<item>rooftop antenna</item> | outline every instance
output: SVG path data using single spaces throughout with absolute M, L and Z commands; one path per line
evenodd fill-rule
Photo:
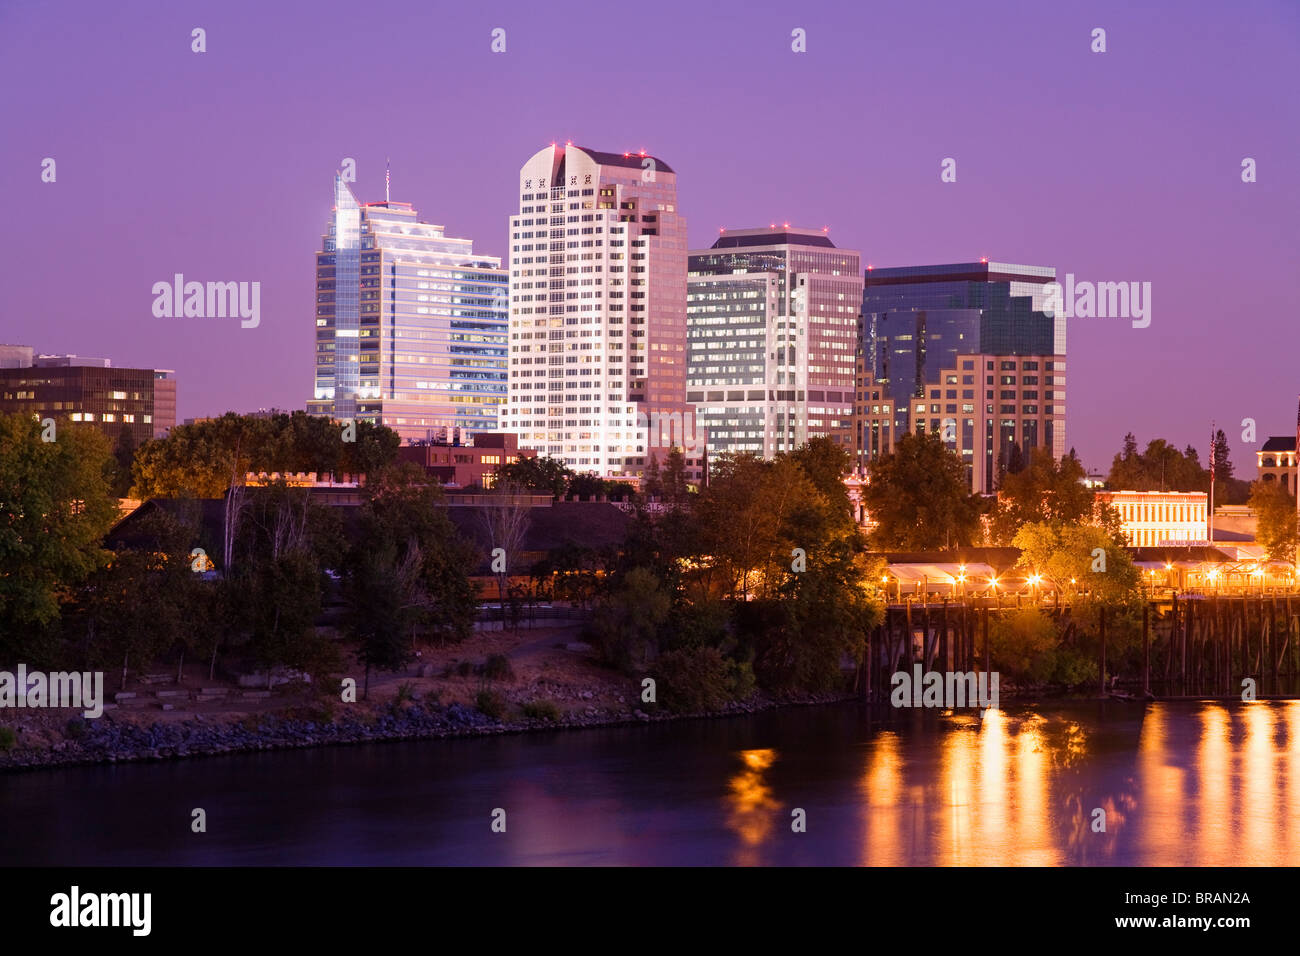
M 385 201 L 387 205 L 390 201 L 391 165 L 391 159 L 386 157 L 386 169 L 385 192 Z

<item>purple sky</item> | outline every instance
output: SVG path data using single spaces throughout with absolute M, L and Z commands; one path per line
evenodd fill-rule
M 1126 431 L 1206 448 L 1211 417 L 1227 430 L 1240 475 L 1254 478 L 1253 447 L 1241 442 L 1241 419 L 1256 419 L 1259 439 L 1292 430 L 1300 385 L 1296 295 L 1300 215 L 1300 6 L 1292 0 L 1148 4 L 1120 2 L 710 2 L 482 4 L 389 0 L 383 3 L 151 2 L 0 3 L 1 174 L 10 206 L 0 244 L 0 340 L 178 370 L 180 417 L 265 407 L 303 407 L 312 385 L 314 254 L 330 211 L 332 173 L 346 155 L 358 161 L 358 199 L 382 199 L 385 155 L 393 159 L 393 195 L 486 253 L 504 257 L 519 166 L 552 140 L 617 151 L 646 149 L 674 166 L 693 248 L 709 245 L 720 228 L 783 222 L 821 228 L 878 267 L 990 259 L 1048 265 L 1093 281 L 1151 281 L 1152 325 L 1137 330 L 1125 319 L 1074 319 L 1069 330 L 1068 438 L 1091 468 L 1105 469 Z M 261 281 L 261 327 L 241 330 L 237 319 L 154 319 L 150 287 L 178 272 L 198 281 Z M 490 30 L 507 29 L 507 53 L 490 53 Z M 941 159 L 957 159 L 958 182 L 940 183 Z M 207 53 L 191 53 L 190 30 L 207 29 Z M 1107 53 L 1089 52 L 1092 28 L 1106 29 Z M 1241 182 L 1242 158 L 1258 161 L 1258 183 Z M 57 183 L 40 182 L 42 158 L 57 160 Z M 791 52 L 793 28 L 806 29 L 808 53 Z

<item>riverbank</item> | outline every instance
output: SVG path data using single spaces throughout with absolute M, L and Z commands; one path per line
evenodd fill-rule
M 364 743 L 579 729 L 667 721 L 744 716 L 768 710 L 844 702 L 857 698 L 849 694 L 823 694 L 779 699 L 758 696 L 708 713 L 676 714 L 664 710 L 600 711 L 590 708 L 555 719 L 523 717 L 504 721 L 458 703 L 442 706 L 414 700 L 391 703 L 333 719 L 302 715 L 303 707 L 245 715 L 234 719 L 212 719 L 200 714 L 185 720 L 142 722 L 111 714 L 94 721 L 84 721 L 83 729 L 49 745 L 18 747 L 0 755 L 0 772 L 95 764 L 108 764 Z

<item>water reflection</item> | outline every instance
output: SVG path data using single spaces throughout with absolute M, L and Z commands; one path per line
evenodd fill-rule
M 985 712 L 918 710 L 882 713 L 853 705 L 767 713 L 739 719 L 472 740 L 429 741 L 312 751 L 240 755 L 169 764 L 78 768 L 0 777 L 0 862 L 16 865 L 314 864 L 773 865 L 1300 865 L 1300 701 L 1140 703 L 1055 702 Z M 175 813 L 176 793 L 200 793 L 224 823 L 200 843 L 179 840 L 155 822 Z M 490 831 L 489 810 L 508 809 L 508 832 Z M 791 832 L 791 808 L 807 809 L 807 832 Z
M 1131 708 L 1127 720 L 1081 719 L 1048 711 L 988 711 L 984 717 L 947 712 L 919 730 L 907 719 L 869 739 L 859 780 L 864 834 L 859 862 L 865 865 L 1209 865 L 1294 865 L 1300 857 L 1296 842 L 1300 821 L 1300 704 L 1259 702 L 1241 706 L 1152 704 L 1143 711 Z
M 741 839 L 733 861 L 735 865 L 752 866 L 761 862 L 757 850 L 771 835 L 781 804 L 773 799 L 771 789 L 765 780 L 765 773 L 776 760 L 776 751 L 772 749 L 755 749 L 740 752 L 743 769 L 730 779 L 728 800 L 729 808 L 728 825 Z

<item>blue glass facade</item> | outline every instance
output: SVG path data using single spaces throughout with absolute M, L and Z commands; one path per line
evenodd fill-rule
M 340 418 L 364 418 L 393 428 L 405 440 L 466 440 L 469 432 L 496 430 L 507 387 L 507 275 L 498 258 L 473 254 L 471 240 L 445 237 L 443 227 L 419 221 L 409 204 L 393 202 L 357 204 L 348 187 L 336 176 L 334 213 L 317 262 L 316 376 L 309 412 Z
M 981 262 L 934 266 L 870 269 L 866 273 L 862 313 L 862 351 L 873 375 L 894 401 L 898 433 L 909 429 L 909 400 L 924 395 L 926 385 L 938 384 L 941 370 L 955 368 L 957 356 L 975 354 L 1017 356 L 1066 355 L 1065 318 L 1044 312 L 1047 298 L 1042 286 L 1055 280 L 1055 268 Z

